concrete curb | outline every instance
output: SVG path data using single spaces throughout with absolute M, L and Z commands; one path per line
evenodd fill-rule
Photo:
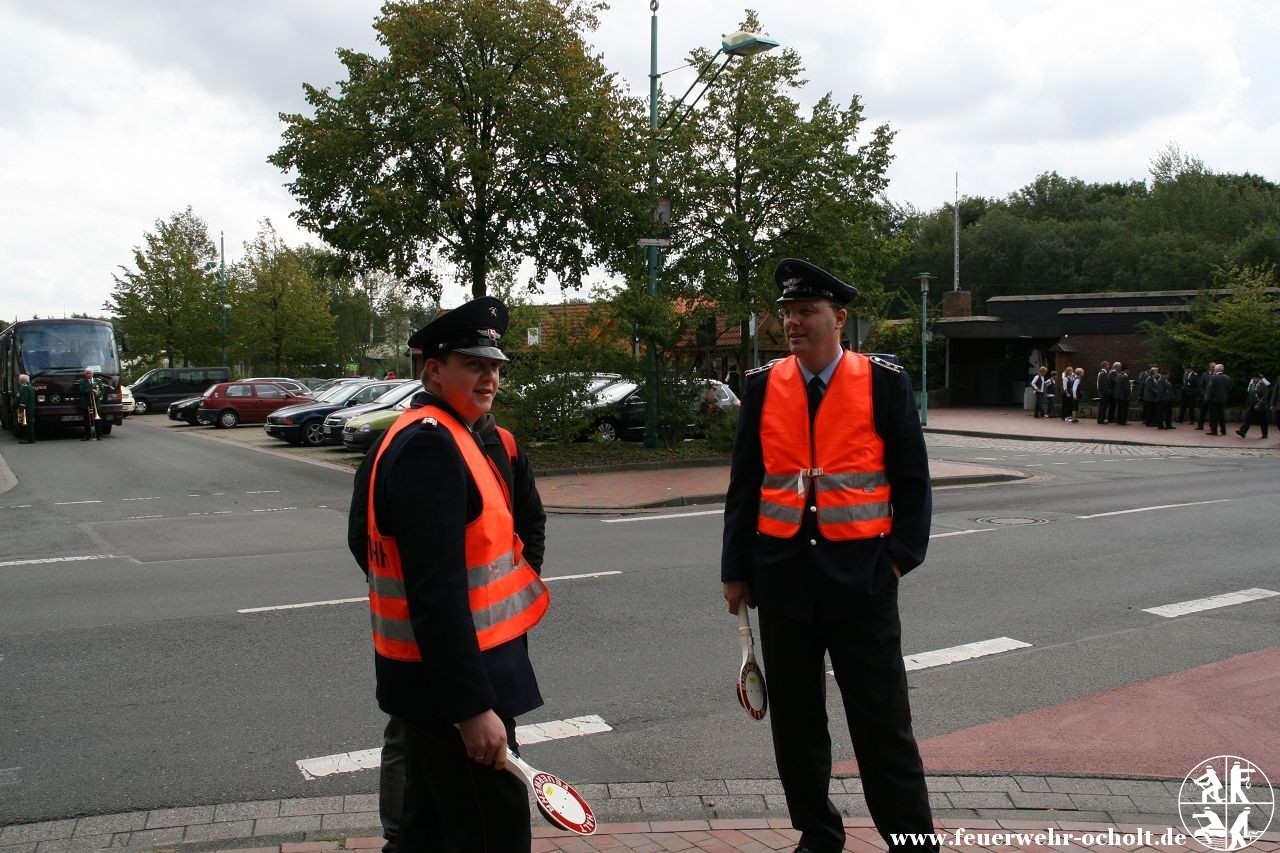
M 360 847 L 377 846 L 367 839 L 380 835 L 377 793 L 355 795 L 241 802 L 80 817 L 0 827 L 0 853 L 45 853 L 49 851 L 123 848 L 156 851 L 198 851 L 271 848 L 303 842 L 333 845 L 306 849 L 338 849 L 350 839 Z M 1013 820 L 1023 827 L 1076 826 L 1105 831 L 1107 827 L 1181 828 L 1177 800 L 1181 780 L 1026 774 L 1010 775 L 932 775 L 927 777 L 935 819 L 952 827 L 1008 826 Z M 672 831 L 672 827 L 713 829 L 742 821 L 764 821 L 769 825 L 790 826 L 779 780 L 770 778 L 575 784 L 601 820 L 600 834 L 636 832 L 640 821 L 652 831 Z M 830 798 L 845 817 L 860 826 L 868 818 L 859 777 L 833 778 Z M 542 827 L 534 810 L 535 835 L 554 835 Z

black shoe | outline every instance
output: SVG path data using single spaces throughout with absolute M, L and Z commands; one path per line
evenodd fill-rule
M 91 439 L 90 438 L 86 436 L 87 437 L 83 437 L 79 440 L 84 441 L 88 441 Z

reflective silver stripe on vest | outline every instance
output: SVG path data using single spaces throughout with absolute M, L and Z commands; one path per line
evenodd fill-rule
M 848 522 L 864 521 L 891 517 L 890 505 L 887 501 L 878 503 L 857 504 L 819 508 L 819 524 L 836 524 Z
M 473 611 L 473 619 L 477 632 L 482 632 L 516 616 L 531 606 L 546 589 L 536 576 L 532 576 L 528 585 L 515 593 L 483 610 Z
M 509 551 L 490 563 L 468 568 L 467 576 L 469 589 L 476 590 L 502 578 L 516 569 L 513 552 Z
M 406 599 L 406 594 L 404 584 L 402 579 L 387 576 L 383 576 L 370 572 L 369 577 L 369 585 L 372 592 L 380 598 Z
M 853 490 L 858 489 L 871 490 L 888 485 L 887 475 L 882 471 L 834 474 L 823 474 L 815 479 L 818 491 L 846 490 Z
M 411 624 L 408 620 L 393 619 L 381 615 L 371 608 L 370 612 L 373 631 L 380 636 L 392 640 L 410 642 L 416 641 Z M 396 578 L 380 576 L 370 571 L 369 578 L 369 586 L 372 593 L 380 598 L 405 599 L 403 581 Z
M 797 479 L 797 474 L 772 474 L 766 473 L 761 484 L 764 488 L 789 491 L 793 490 Z
M 793 507 L 762 500 L 760 504 L 759 514 L 765 517 L 789 524 L 799 524 L 802 516 L 801 508 Z
M 389 619 L 373 613 L 372 624 L 373 630 L 379 635 L 387 639 L 415 643 L 416 639 L 412 629 L 411 623 L 405 620 Z

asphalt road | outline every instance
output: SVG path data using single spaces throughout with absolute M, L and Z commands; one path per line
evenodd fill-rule
M 0 435 L 0 453 L 20 482 L 0 500 L 0 824 L 160 807 L 375 791 L 376 773 L 366 770 L 306 780 L 296 761 L 379 746 L 383 719 L 374 705 L 367 617 L 361 577 L 344 545 L 350 473 L 150 424 L 128 422 L 100 444 L 61 438 L 25 448 Z M 938 491 L 929 561 L 901 585 L 905 651 L 909 655 L 1007 636 L 1028 647 L 912 674 L 917 735 L 924 738 L 1273 645 L 1280 620 L 1280 597 L 1167 620 L 1142 609 L 1253 587 L 1276 588 L 1274 531 L 1278 459 L 1210 451 L 1108 455 L 1094 449 L 938 436 L 930 439 L 934 456 L 1022 468 L 1037 476 L 1017 484 Z M 720 520 L 710 507 L 624 517 L 554 516 L 549 523 L 547 564 L 554 609 L 530 640 L 547 703 L 522 724 L 599 714 L 614 731 L 530 746 L 536 762 L 576 781 L 643 781 L 775 775 L 766 725 L 747 719 L 732 696 L 737 660 L 736 621 L 725 613 L 717 581 Z M 280 610 L 258 609 L 314 602 L 340 602 Z M 554 581 L 597 571 L 621 574 Z

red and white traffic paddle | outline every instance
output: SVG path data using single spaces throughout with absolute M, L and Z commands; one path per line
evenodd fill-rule
M 760 720 L 766 715 L 768 702 L 767 690 L 763 675 L 756 662 L 752 630 L 750 626 L 746 602 L 739 602 L 738 618 L 739 622 L 738 634 L 742 651 L 742 662 L 737 681 L 736 690 L 739 702 L 747 711 L 753 719 Z
M 593 835 L 596 830 L 596 819 L 590 805 L 567 783 L 555 775 L 537 770 L 521 759 L 508 749 L 506 769 L 524 781 L 532 790 L 540 812 L 553 826 L 581 835 Z

